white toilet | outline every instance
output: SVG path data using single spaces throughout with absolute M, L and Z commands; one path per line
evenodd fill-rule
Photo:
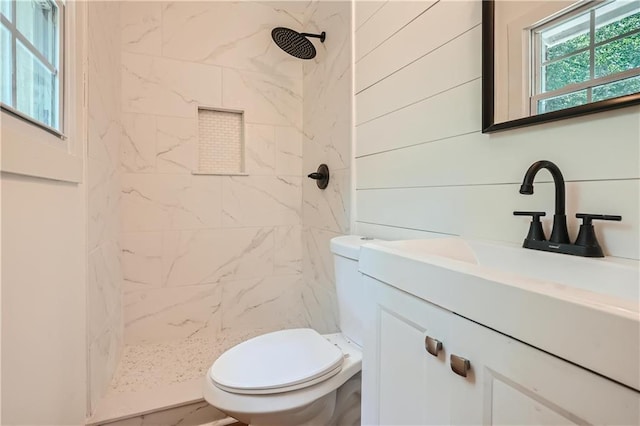
M 265 334 L 244 342 L 226 351 L 215 361 L 205 377 L 204 398 L 212 405 L 231 416 L 252 426 L 275 425 L 281 426 L 324 425 L 338 424 L 343 425 L 359 424 L 359 404 L 362 333 L 361 301 L 363 294 L 362 282 L 358 267 L 359 247 L 370 240 L 356 236 L 342 236 L 331 239 L 331 249 L 334 255 L 334 261 L 341 334 L 321 335 L 311 329 L 291 329 Z M 358 394 L 357 407 L 349 411 L 338 406 L 353 404 L 354 394 Z

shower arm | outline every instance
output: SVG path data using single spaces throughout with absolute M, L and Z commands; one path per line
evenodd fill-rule
M 321 34 L 302 33 L 299 34 L 306 37 L 319 38 L 321 42 L 324 42 L 326 36 L 326 32 L 323 31 Z

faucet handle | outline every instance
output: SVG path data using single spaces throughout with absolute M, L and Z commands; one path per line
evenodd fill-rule
M 545 216 L 546 216 L 546 212 L 523 211 L 514 211 L 513 214 L 515 216 L 532 216 L 532 220 L 534 221 L 538 221 L 540 217 Z
M 540 221 L 540 217 L 545 216 L 547 212 L 521 211 L 514 211 L 513 214 L 515 216 L 531 216 L 532 218 L 528 234 L 525 240 L 545 241 L 546 239 L 542 225 Z
M 618 215 L 611 215 L 593 214 L 577 213 L 575 218 L 583 219 L 583 225 L 591 225 L 592 220 L 600 220 L 617 221 L 621 221 L 622 217 Z
M 575 245 L 585 247 L 586 250 L 585 255 L 589 257 L 603 257 L 604 255 L 597 239 L 594 228 L 592 224 L 592 220 L 598 220 L 621 221 L 621 216 L 617 215 L 585 214 L 583 213 L 578 213 L 575 217 L 584 220 L 580 227 L 578 235 L 575 242 Z

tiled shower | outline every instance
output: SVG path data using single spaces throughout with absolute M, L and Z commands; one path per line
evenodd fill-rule
M 345 2 L 91 2 L 90 7 L 90 90 L 99 94 L 92 112 L 89 159 L 91 228 L 95 231 L 89 248 L 90 376 L 90 411 L 94 411 L 104 397 L 115 392 L 143 390 L 199 377 L 217 353 L 244 339 L 270 330 L 310 326 L 321 332 L 337 331 L 337 312 L 329 238 L 349 232 L 349 201 L 352 116 L 351 3 Z M 238 171 L 200 168 L 198 109 L 241 112 L 243 123 L 242 157 Z M 327 41 L 315 44 L 319 54 L 308 62 L 286 55 L 271 41 L 270 32 L 277 25 L 310 32 L 327 31 Z M 330 186 L 323 192 L 306 176 L 324 162 L 332 169 Z M 154 368 L 166 370 L 167 359 L 187 352 L 196 355 L 182 370 L 148 372 Z M 160 354 L 156 363 L 153 353 L 172 350 L 174 355 Z

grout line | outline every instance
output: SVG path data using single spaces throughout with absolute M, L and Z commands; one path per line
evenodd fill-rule
M 366 191 L 389 190 L 415 189 L 434 188 L 445 188 L 468 187 L 478 187 L 503 186 L 520 185 L 521 181 L 516 182 L 507 182 L 485 183 L 450 184 L 432 185 L 421 185 L 405 186 L 383 187 L 356 188 L 356 191 Z M 565 180 L 565 183 L 579 183 L 602 182 L 638 181 L 640 178 L 612 178 L 608 179 L 601 179 Z M 535 184 L 544 184 L 553 183 L 553 179 L 545 180 L 536 181 Z
M 383 44 L 394 36 L 409 25 L 416 20 L 433 7 L 441 1 L 437 0 L 413 18 L 401 27 L 386 38 L 373 48 L 358 59 L 353 63 L 356 64 L 366 57 L 378 48 Z M 389 3 L 387 2 L 385 5 Z
M 364 125 L 383 117 L 413 106 L 417 104 L 441 95 L 465 85 L 469 84 L 481 79 L 483 77 L 479 76 L 472 79 L 458 84 L 443 90 L 430 95 L 424 98 L 415 101 L 379 115 L 355 125 L 358 127 Z
M 190 115 L 188 116 L 184 115 L 166 114 L 152 112 L 134 111 L 122 111 L 122 114 L 129 115 L 138 115 L 152 117 L 156 117 L 173 118 L 187 120 L 195 120 L 197 124 L 197 116 Z M 261 125 L 285 128 L 291 128 L 296 130 L 300 129 L 297 126 L 289 124 L 285 124 L 269 122 L 251 121 L 245 120 L 245 124 L 254 125 Z M 221 105 L 217 106 L 207 106 L 198 104 L 198 107 L 202 107 L 216 109 L 216 108 L 225 109 L 221 101 Z M 222 97 L 222 91 L 221 94 Z
M 358 156 L 353 157 L 357 160 L 359 159 L 378 155 L 401 150 L 414 147 L 442 141 L 447 140 L 453 139 L 478 133 L 481 131 L 478 129 L 473 131 L 455 135 L 438 138 L 408 145 L 399 147 L 396 147 L 372 153 L 365 154 Z
M 438 50 L 476 28 L 481 26 L 481 23 L 479 23 L 459 34 L 453 38 L 438 46 L 415 59 L 399 68 L 394 71 L 355 93 L 357 95 L 367 90 L 383 81 L 427 56 Z
M 431 233 L 445 235 L 455 236 L 459 236 L 459 234 L 442 232 L 440 231 L 433 231 L 415 228 L 392 225 L 380 223 L 370 222 L 359 220 L 355 222 L 370 225 L 387 227 L 391 228 L 402 229 L 421 232 L 427 233 Z
M 357 27 L 355 27 L 355 31 L 354 32 L 356 31 L 363 26 L 374 16 L 390 1 L 388 0 L 384 2 L 383 2 L 381 6 L 377 9 L 361 24 Z M 354 16 L 355 18 L 355 14 L 354 12 Z
M 266 74 L 280 78 L 282 77 L 286 78 L 295 79 L 298 74 L 298 70 L 294 73 L 268 74 L 257 68 L 250 68 L 238 67 L 227 65 L 223 65 L 216 63 L 202 62 L 170 56 L 165 56 L 164 53 L 158 54 L 142 52 L 133 52 L 124 50 L 120 53 L 133 56 L 140 56 L 153 59 L 161 59 L 174 62 L 198 65 L 208 67 L 212 67 L 221 69 L 225 68 L 240 72 L 244 72 L 258 74 L 262 75 Z M 275 65 L 273 69 L 278 69 Z

